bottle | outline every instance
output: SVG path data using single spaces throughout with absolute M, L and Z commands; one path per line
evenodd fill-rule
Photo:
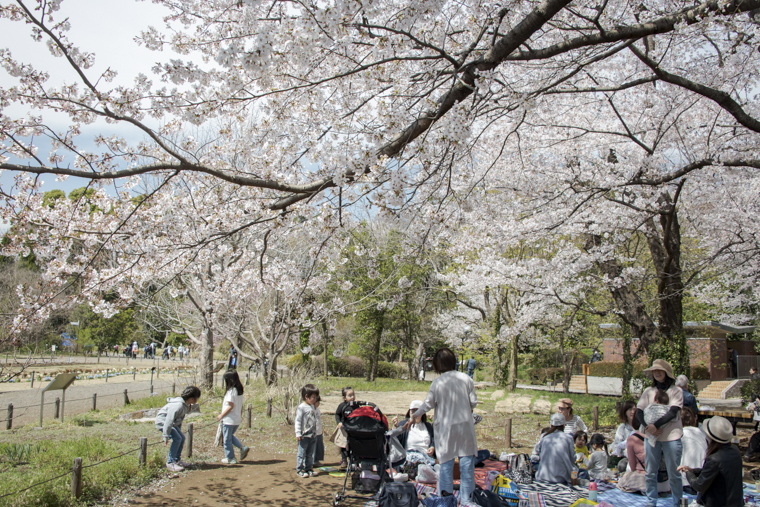
M 571 472 L 571 485 L 573 486 L 577 486 L 578 484 L 578 473 L 577 469 L 573 469 Z
M 598 497 L 598 493 L 597 486 L 596 482 L 590 482 L 589 485 L 589 494 L 588 499 L 591 501 L 596 502 Z

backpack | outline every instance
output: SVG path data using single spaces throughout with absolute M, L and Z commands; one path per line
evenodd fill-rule
M 471 502 L 482 507 L 506 507 L 507 505 L 506 501 L 502 499 L 499 495 L 489 490 L 485 490 L 477 488 L 472 492 Z
M 507 470 L 501 473 L 505 477 L 506 477 L 519 484 L 532 484 L 534 477 L 534 470 L 528 454 L 516 454 L 507 456 Z
M 415 486 L 410 483 L 403 483 L 387 482 L 384 486 L 378 498 L 378 507 L 418 507 L 419 503 Z

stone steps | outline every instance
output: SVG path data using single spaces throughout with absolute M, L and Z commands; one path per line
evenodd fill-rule
M 585 391 L 586 387 L 586 381 L 584 375 L 573 375 L 570 380 L 569 387 L 570 390 L 574 390 Z
M 714 381 L 709 384 L 703 389 L 699 392 L 698 398 L 713 399 L 721 399 L 724 391 L 731 386 L 734 381 L 732 380 L 728 380 L 724 381 Z

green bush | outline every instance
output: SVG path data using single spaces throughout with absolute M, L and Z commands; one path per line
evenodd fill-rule
M 705 365 L 691 365 L 691 380 L 708 380 L 711 378 L 709 370 Z
M 348 356 L 342 359 L 346 362 L 347 376 L 354 377 L 364 377 L 366 372 L 366 364 L 364 360 L 358 357 L 354 356 Z
M 534 368 L 527 371 L 531 384 L 538 385 L 542 385 L 549 381 L 556 382 L 562 380 L 564 375 L 564 368 Z
M 590 376 L 623 378 L 623 362 L 603 362 L 597 362 L 589 364 L 589 374 Z M 643 371 L 646 366 L 642 363 L 634 363 L 632 371 L 632 376 L 635 376 Z
M 760 394 L 760 379 L 758 380 L 748 381 L 742 386 L 741 391 L 741 397 L 744 404 L 749 403 L 753 394 Z
M 391 378 L 395 379 L 401 377 L 403 370 L 401 367 L 395 364 L 383 361 L 379 361 L 377 367 L 377 377 L 387 378 Z

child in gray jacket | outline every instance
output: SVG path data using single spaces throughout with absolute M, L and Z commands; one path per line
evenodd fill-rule
M 190 406 L 197 403 L 200 397 L 201 393 L 200 389 L 195 386 L 190 386 L 185 388 L 180 397 L 171 398 L 167 398 L 167 404 L 160 409 L 156 416 L 155 424 L 158 430 L 162 432 L 164 443 L 166 446 L 169 440 L 173 440 L 167 458 L 167 468 L 174 472 L 181 472 L 188 464 L 181 461 L 180 459 L 185 440 L 185 436 L 181 431 L 181 426 L 186 414 L 190 411 Z
M 313 469 L 313 460 L 316 443 L 316 430 L 317 424 L 314 406 L 319 396 L 319 389 L 312 384 L 307 384 L 301 390 L 302 402 L 297 408 L 295 422 L 295 432 L 298 443 L 297 464 L 297 474 L 301 477 L 308 477 L 316 475 Z

